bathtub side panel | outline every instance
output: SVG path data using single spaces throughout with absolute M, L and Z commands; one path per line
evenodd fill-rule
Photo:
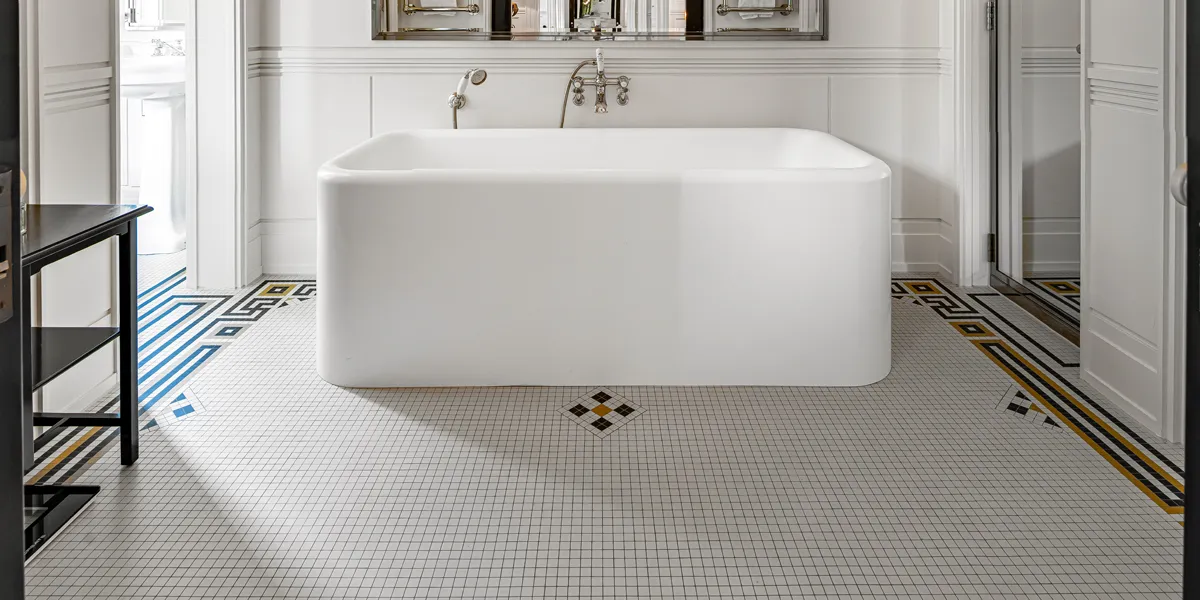
M 828 177 L 810 174 L 759 182 L 741 180 L 723 182 L 721 175 L 704 175 L 687 184 L 681 229 L 686 232 L 682 250 L 683 325 L 689 381 L 733 385 L 786 385 L 856 386 L 877 382 L 889 374 L 891 362 L 890 233 L 890 175 L 884 169 L 871 177 Z
M 890 365 L 890 208 L 887 177 L 784 172 L 755 174 L 533 173 L 430 172 L 393 177 L 344 177 L 323 180 L 318 222 L 318 373 L 333 384 L 354 387 L 501 385 L 864 385 L 885 377 Z

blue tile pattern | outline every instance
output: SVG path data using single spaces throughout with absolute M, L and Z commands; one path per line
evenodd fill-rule
M 139 412 L 143 431 L 152 431 L 204 413 L 204 408 L 186 388 L 186 382 L 252 325 L 271 310 L 315 298 L 316 284 L 312 279 L 264 278 L 245 289 L 232 291 L 190 290 L 185 287 L 185 270 L 181 268 L 140 291 L 138 299 L 139 379 Z M 96 456 L 119 437 L 117 430 L 78 429 L 37 453 L 29 482 L 67 483 L 85 467 L 86 459 Z M 93 408 L 93 412 L 117 412 L 115 389 Z M 41 466 L 57 460 L 66 467 L 51 472 Z

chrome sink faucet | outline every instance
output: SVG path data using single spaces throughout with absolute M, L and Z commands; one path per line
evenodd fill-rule
M 576 68 L 572 74 L 564 97 L 563 108 L 560 121 L 560 129 L 565 125 L 566 99 L 567 93 L 573 93 L 573 103 L 577 106 L 582 106 L 585 100 L 583 86 L 590 86 L 596 88 L 595 114 L 604 114 L 608 113 L 607 92 L 607 86 L 614 85 L 618 87 L 617 96 L 618 105 L 625 106 L 629 100 L 628 95 L 630 78 L 625 76 L 611 78 L 606 74 L 604 57 L 602 49 L 595 49 L 595 59 L 582 61 Z M 586 79 L 578 74 L 584 67 L 590 65 L 596 67 L 596 74 L 594 78 Z
M 174 44 L 158 38 L 151 39 L 151 42 L 154 46 L 153 56 L 157 57 L 162 56 L 185 56 L 182 40 L 176 40 Z

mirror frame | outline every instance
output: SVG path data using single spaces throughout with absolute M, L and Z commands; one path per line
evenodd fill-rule
M 392 14 L 394 4 L 398 12 L 400 4 L 411 0 L 370 0 L 372 11 L 372 39 L 376 41 L 430 40 L 479 41 L 582 41 L 590 43 L 608 41 L 829 41 L 829 0 L 818 0 L 818 31 L 804 32 L 788 29 L 757 28 L 734 31 L 705 31 L 706 2 L 724 2 L 729 0 L 687 0 L 686 32 L 664 33 L 631 33 L 606 31 L 596 34 L 590 31 L 578 31 L 547 33 L 511 32 L 511 0 L 466 0 L 474 10 L 457 9 L 462 12 L 482 13 L 480 2 L 489 3 L 491 21 L 487 30 L 480 28 L 463 29 L 453 28 L 419 30 L 387 27 L 400 16 Z M 568 10 L 573 22 L 579 0 L 564 0 L 569 3 Z M 793 0 L 783 0 L 790 4 Z

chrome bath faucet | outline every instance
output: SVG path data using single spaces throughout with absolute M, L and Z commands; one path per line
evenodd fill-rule
M 628 102 L 628 94 L 630 78 L 625 76 L 610 78 L 606 75 L 604 58 L 602 49 L 595 49 L 595 59 L 581 62 L 571 77 L 570 89 L 574 95 L 573 102 L 576 106 L 582 106 L 585 99 L 583 88 L 587 86 L 595 87 L 596 93 L 595 114 L 604 114 L 608 113 L 607 92 L 607 86 L 614 85 L 618 86 L 617 99 L 618 104 L 624 107 Z M 586 65 L 594 65 L 596 69 L 596 76 L 591 79 L 586 79 L 577 73 Z M 565 97 L 564 100 L 564 112 L 560 127 L 565 123 Z

